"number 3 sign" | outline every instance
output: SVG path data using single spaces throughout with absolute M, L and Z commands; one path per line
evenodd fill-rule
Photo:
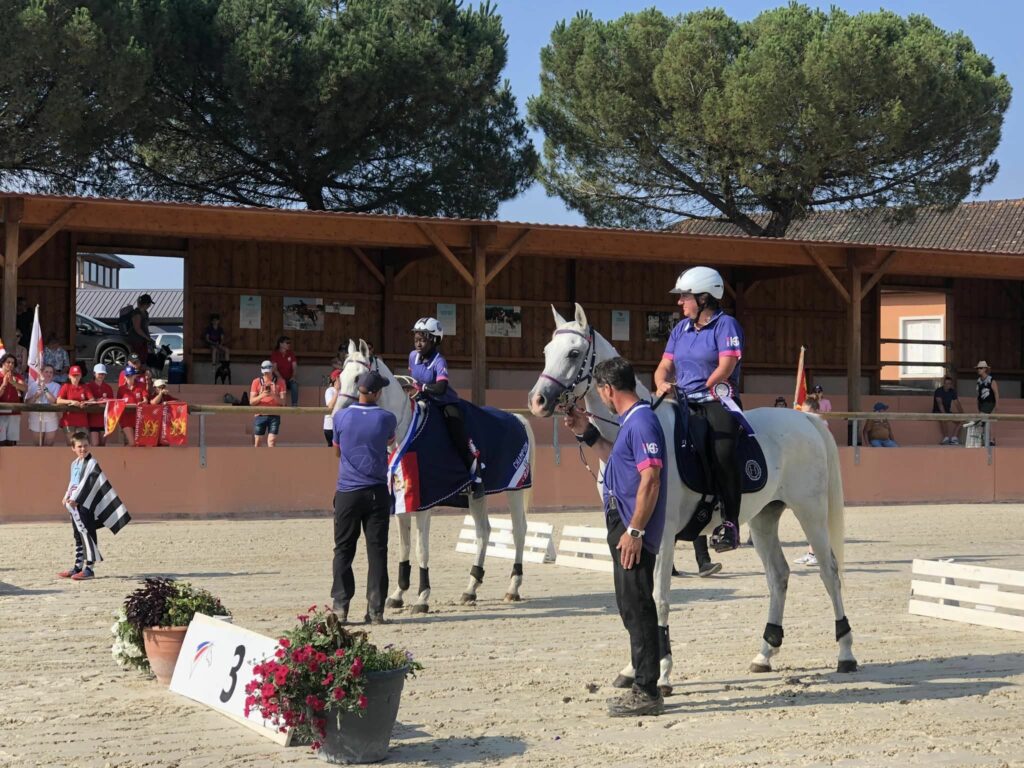
M 268 721 L 264 720 L 254 708 L 247 719 L 244 714 L 245 687 L 252 678 L 252 667 L 273 655 L 276 648 L 276 640 L 226 622 L 197 613 L 189 626 L 171 681 L 170 690 L 204 704 L 248 726 L 283 746 L 287 746 L 292 732 L 281 733 Z

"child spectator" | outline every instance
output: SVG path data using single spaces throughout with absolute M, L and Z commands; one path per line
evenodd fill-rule
M 53 333 L 49 333 L 46 338 L 45 347 L 43 353 L 43 361 L 44 365 L 51 365 L 54 370 L 54 380 L 60 384 L 64 384 L 68 381 L 70 361 L 67 351 L 61 346 L 58 337 Z
M 160 405 L 178 400 L 167 391 L 168 382 L 163 379 L 157 379 L 153 381 L 153 396 L 149 399 L 149 403 L 153 405 Z
M 112 387 L 106 383 L 107 370 L 104 364 L 96 364 L 93 369 L 94 381 L 86 385 L 90 395 L 90 401 L 99 403 L 114 399 L 114 393 Z M 106 446 L 104 415 L 102 411 L 95 412 L 89 411 L 87 416 L 90 446 Z
M 45 405 L 56 405 L 60 389 L 60 385 L 53 381 L 53 367 L 45 364 L 42 369 L 42 381 L 30 380 L 25 396 L 25 402 L 30 404 Z M 36 435 L 32 439 L 32 445 L 47 446 L 53 446 L 59 425 L 60 414 L 54 412 L 29 412 L 28 417 L 28 430 Z
M 11 354 L 5 354 L 0 361 L 0 403 L 21 403 L 27 387 L 23 378 L 15 373 L 16 357 Z M 20 438 L 20 413 L 5 411 L 0 411 L 0 446 L 15 446 Z
M 818 410 L 822 413 L 828 413 L 832 411 L 832 405 L 829 399 L 824 396 L 823 387 L 819 383 L 813 387 L 813 399 L 817 402 L 819 406 Z
M 16 329 L 16 341 L 14 351 L 16 361 L 15 372 L 20 376 L 24 378 L 28 375 L 28 353 L 27 349 L 22 343 L 23 337 L 20 329 Z
M 780 408 L 789 408 L 786 399 L 782 396 L 778 396 L 775 401 L 773 407 Z
M 88 430 L 88 418 L 86 413 L 82 410 L 91 397 L 89 390 L 81 383 L 82 369 L 76 365 L 68 369 L 69 381 L 63 384 L 58 394 L 58 404 L 73 406 L 73 410 L 65 411 L 61 417 L 60 424 L 65 432 L 67 443 L 70 447 L 72 435 L 78 432 Z M 85 439 L 88 443 L 88 435 Z
M 275 350 L 269 358 L 273 366 L 273 372 L 276 378 L 282 381 L 291 397 L 291 405 L 294 407 L 298 405 L 299 392 L 297 382 L 297 359 L 292 349 L 292 340 L 287 336 L 279 336 Z
M 144 379 L 133 366 L 129 365 L 123 371 L 125 381 L 118 389 L 118 398 L 124 400 L 128 406 L 137 405 L 148 402 L 148 388 Z M 126 407 L 119 421 L 125 445 L 130 446 L 135 446 L 135 432 L 137 412 L 136 408 Z
M 222 361 L 230 361 L 230 349 L 224 344 L 225 338 L 224 330 L 221 325 L 221 318 L 219 314 L 214 313 L 209 316 L 209 323 L 203 334 L 203 341 L 211 350 L 211 356 L 212 364 L 216 366 Z
M 323 422 L 323 430 L 326 441 L 329 448 L 333 447 L 333 417 L 334 409 L 338 396 L 337 381 L 340 375 L 340 370 L 334 369 L 330 375 L 330 384 L 325 391 L 325 402 L 328 412 L 324 417 Z

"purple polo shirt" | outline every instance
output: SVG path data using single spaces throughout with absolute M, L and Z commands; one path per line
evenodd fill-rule
M 421 358 L 418 352 L 414 350 L 409 354 L 409 371 L 420 387 L 442 381 L 448 381 L 448 374 L 447 363 L 444 357 L 436 350 L 429 357 Z M 444 395 L 435 398 L 438 402 L 447 403 L 455 402 L 459 399 L 457 393 L 449 383 L 448 387 Z
M 641 471 L 653 466 L 662 467 L 659 491 L 653 514 L 645 526 L 645 534 L 642 540 L 644 548 L 657 555 L 664 530 L 667 486 L 667 474 L 664 470 L 665 440 L 662 428 L 649 403 L 639 401 L 619 418 L 620 430 L 611 450 L 604 474 L 604 503 L 607 511 L 609 497 L 614 496 L 623 525 L 629 528 L 636 506 L 636 499 L 639 488 Z
M 395 435 L 397 420 L 395 415 L 375 405 L 356 403 L 340 410 L 333 416 L 333 443 L 341 450 L 337 486 L 337 491 L 353 491 L 386 484 L 388 458 L 387 447 Z
M 676 386 L 692 399 L 710 398 L 706 385 L 707 380 L 719 365 L 719 356 L 731 356 L 741 359 L 744 342 L 743 331 L 735 318 L 719 311 L 708 324 L 698 331 L 689 319 L 683 319 L 672 329 L 663 357 L 673 361 L 676 373 Z M 740 367 L 739 361 L 729 379 L 734 391 L 738 391 Z

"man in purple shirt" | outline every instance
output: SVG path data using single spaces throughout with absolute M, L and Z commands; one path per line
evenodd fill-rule
M 395 415 L 377 406 L 382 388 L 391 382 L 372 369 L 357 377 L 359 401 L 339 411 L 333 416 L 333 443 L 340 462 L 334 504 L 333 610 L 346 622 L 350 603 L 356 589 L 352 567 L 361 526 L 365 533 L 368 562 L 366 622 L 375 624 L 384 623 L 383 610 L 388 588 L 387 553 L 391 500 L 387 485 L 388 447 L 394 442 L 397 423 Z
M 622 621 L 629 635 L 635 676 L 632 689 L 608 707 L 610 716 L 638 716 L 661 713 L 663 700 L 658 688 L 659 664 L 658 618 L 653 596 L 654 568 L 664 529 L 667 482 L 663 469 L 666 439 L 650 404 L 637 398 L 635 373 L 631 365 L 620 356 L 600 363 L 593 370 L 594 386 L 606 407 L 619 417 L 620 429 L 613 445 L 603 438 L 585 413 L 575 410 L 566 413 L 565 422 L 579 440 L 591 446 L 606 463 L 603 479 L 604 507 L 613 566 L 616 600 Z
M 718 553 L 739 547 L 739 518 L 741 498 L 741 481 L 738 457 L 739 422 L 723 405 L 723 399 L 739 404 L 738 388 L 744 336 L 739 323 L 720 309 L 720 301 L 724 294 L 724 282 L 717 271 L 708 267 L 694 267 L 681 273 L 672 292 L 679 295 L 677 303 L 684 317 L 673 329 L 654 379 L 658 396 L 672 395 L 690 411 L 689 419 L 705 422 L 709 445 L 700 447 L 708 451 L 709 469 L 721 502 L 723 523 L 713 531 L 711 542 Z

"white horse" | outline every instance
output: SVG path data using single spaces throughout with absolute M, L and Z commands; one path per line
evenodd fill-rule
M 346 407 L 358 399 L 356 376 L 373 367 L 393 383 L 383 389 L 379 405 L 397 417 L 396 440 L 401 443 L 412 422 L 413 404 L 391 372 L 379 358 L 372 362 L 368 346 L 362 339 L 358 345 L 351 339 L 337 384 L 339 393 L 334 410 Z M 419 587 L 417 599 L 410 609 L 415 613 L 429 612 L 430 583 L 429 576 L 429 537 L 431 510 L 414 513 L 398 515 L 400 550 L 398 587 L 387 600 L 387 608 L 401 608 L 405 606 L 404 596 L 410 585 L 411 517 L 415 516 L 417 527 L 417 552 L 419 563 Z M 532 494 L 531 487 L 520 490 L 506 491 L 511 517 L 515 556 L 509 587 L 504 597 L 505 602 L 517 602 L 521 600 L 519 591 L 523 580 L 522 562 L 527 530 L 527 512 Z M 462 603 L 476 603 L 478 588 L 482 585 L 487 544 L 491 531 L 485 500 L 469 498 L 469 512 L 474 521 L 476 551 L 467 589 L 462 595 Z M 526 430 L 529 446 L 530 471 L 535 472 L 535 441 L 533 431 L 527 420 L 517 415 Z
M 761 646 L 750 667 L 752 672 L 770 672 L 772 658 L 779 652 L 783 636 L 782 622 L 790 570 L 778 538 L 779 518 L 786 507 L 791 508 L 818 556 L 820 575 L 831 600 L 835 614 L 839 672 L 854 672 L 858 666 L 852 652 L 852 635 L 843 606 L 841 591 L 844 535 L 844 503 L 837 447 L 823 420 L 815 416 L 787 409 L 759 408 L 745 413 L 765 455 L 769 477 L 762 491 L 743 495 L 740 520 L 750 525 L 754 545 L 765 569 L 770 595 L 768 619 Z M 529 395 L 529 408 L 536 417 L 551 417 L 556 408 L 584 400 L 586 410 L 600 417 L 595 424 L 605 438 L 613 442 L 618 430 L 617 423 L 591 386 L 594 365 L 619 355 L 610 343 L 589 325 L 583 308 L 577 303 L 575 319 L 568 322 L 552 307 L 557 328 L 545 348 L 545 368 Z M 654 573 L 654 593 L 660 629 L 661 655 L 659 686 L 664 694 L 671 691 L 670 676 L 672 662 L 668 631 L 670 585 L 675 534 L 689 522 L 702 495 L 684 486 L 676 470 L 673 438 L 676 415 L 674 407 L 666 405 L 655 410 L 667 441 L 666 471 L 668 475 L 665 529 Z M 614 685 L 625 688 L 632 684 L 634 673 L 631 663 L 622 670 Z M 642 399 L 650 399 L 650 391 L 638 382 L 637 393 Z M 721 521 L 716 512 L 705 533 Z

